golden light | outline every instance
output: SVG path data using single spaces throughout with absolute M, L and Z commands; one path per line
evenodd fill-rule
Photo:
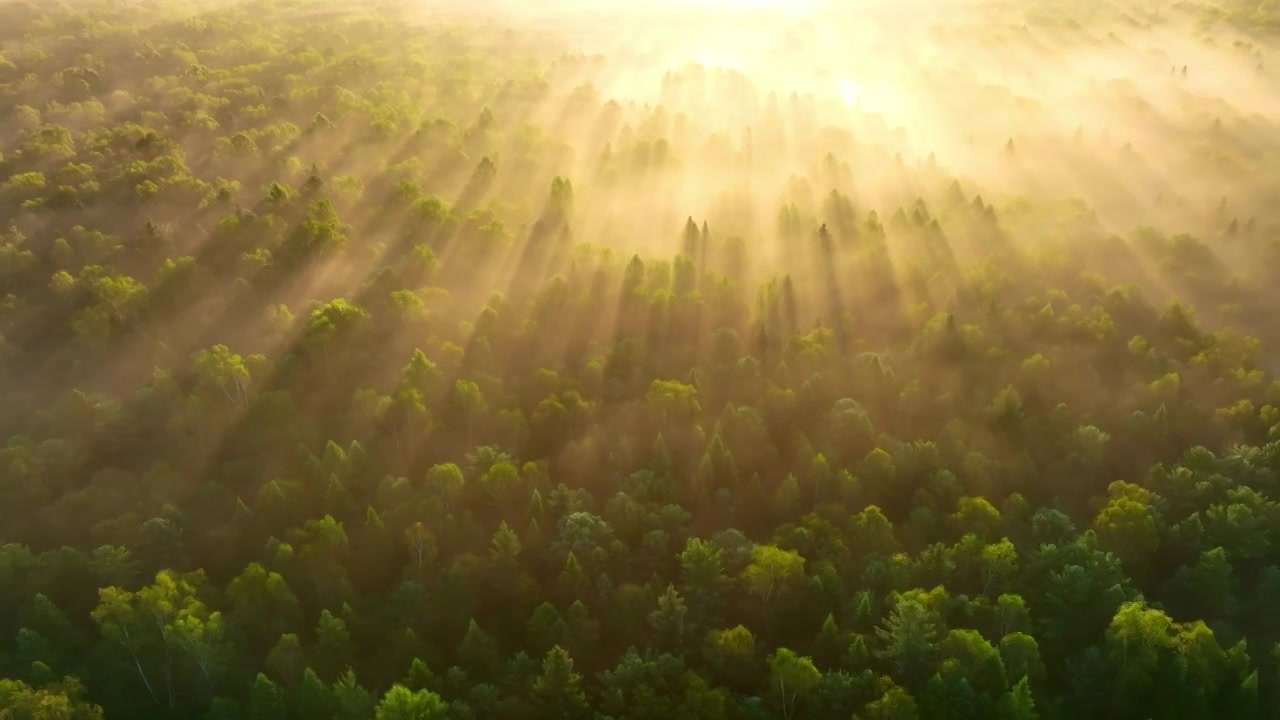
M 852 108 L 858 105 L 862 93 L 862 89 L 858 83 L 851 79 L 847 78 L 839 78 L 837 81 L 837 91 L 842 101 L 848 106 Z

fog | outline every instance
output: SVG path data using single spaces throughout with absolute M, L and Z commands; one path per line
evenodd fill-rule
M 681 229 L 690 220 L 746 242 L 748 265 L 808 278 L 810 265 L 795 243 L 831 221 L 830 192 L 847 199 L 859 218 L 874 211 L 882 221 L 922 205 L 925 219 L 940 219 L 938 246 L 958 263 L 991 253 L 992 235 L 955 216 L 957 193 L 997 213 L 1002 240 L 1014 254 L 1119 237 L 1096 257 L 1097 272 L 1114 282 L 1134 281 L 1158 298 L 1188 295 L 1191 289 L 1154 271 L 1128 240 L 1139 227 L 1214 241 L 1232 226 L 1274 237 L 1273 205 L 1280 192 L 1279 83 L 1262 50 L 1227 24 L 1205 29 L 1204 8 L 1163 3 L 945 2 L 723 2 L 687 0 L 629 5 L 595 2 L 415 4 L 423 23 L 455 20 L 488 28 L 542 60 L 548 91 L 534 106 L 506 105 L 498 117 L 534 124 L 562 143 L 557 159 L 535 182 L 513 181 L 539 192 L 554 175 L 569 177 L 574 187 L 573 239 L 626 252 L 678 252 Z M 915 245 L 890 241 L 887 262 L 848 272 L 901 275 L 916 258 Z M 1254 256 L 1236 246 L 1215 244 L 1217 256 L 1236 272 L 1255 272 Z M 790 213 L 792 228 L 780 230 L 781 208 Z M 505 277 L 529 268 L 513 260 Z
M 938 182 L 954 180 L 990 199 L 1018 197 L 1040 201 L 1083 200 L 1108 230 L 1123 232 L 1141 224 L 1179 231 L 1221 231 L 1216 214 L 1224 200 L 1240 222 L 1264 212 L 1280 190 L 1275 160 L 1280 86 L 1260 50 L 1229 31 L 1198 35 L 1193 14 L 1160 4 L 923 2 L 905 6 L 882 2 L 725 2 L 685 0 L 627 8 L 598 2 L 468 3 L 467 10 L 539 49 L 566 51 L 546 73 L 554 88 L 585 102 L 569 113 L 549 102 L 536 116 L 572 145 L 571 177 L 585 190 L 607 145 L 616 154 L 644 140 L 671 142 L 673 163 L 656 171 L 639 197 L 632 186 L 623 204 L 644 215 L 674 222 L 715 215 L 717 200 L 749 183 L 754 215 L 738 218 L 745 229 L 775 215 L 780 200 L 799 200 L 797 184 L 819 196 L 832 188 L 814 172 L 829 153 L 845 171 L 841 190 L 852 192 L 861 207 L 888 212 L 938 190 Z M 435 17 L 459 11 L 445 5 L 422 7 Z
M 702 268 L 763 282 L 789 275 L 802 286 L 800 316 L 820 319 L 891 311 L 879 305 L 890 292 L 896 306 L 946 307 L 967 272 L 994 259 L 1007 271 L 1063 253 L 1080 258 L 1107 284 L 1134 282 L 1155 301 L 1198 298 L 1195 280 L 1154 266 L 1149 247 L 1188 237 L 1206 243 L 1220 276 L 1251 283 L 1260 309 L 1270 298 L 1269 263 L 1259 263 L 1258 249 L 1277 236 L 1275 202 L 1280 196 L 1280 83 L 1261 42 L 1204 5 L 1151 2 L 949 2 L 679 0 L 647 3 L 384 0 L 366 6 L 334 1 L 274 5 L 259 18 L 228 20 L 226 4 L 166 5 L 151 15 L 128 3 L 110 5 L 118 23 L 95 26 L 104 42 L 122 42 L 121 62 L 148 62 L 127 24 L 145 17 L 153 33 L 183 38 L 176 65 L 209 73 L 250 72 L 278 111 L 225 117 L 173 81 L 145 80 L 123 66 L 105 75 L 113 88 L 104 118 L 124 120 L 160 111 L 184 119 L 174 135 L 192 171 L 212 185 L 236 177 L 220 197 L 260 213 L 275 213 L 265 195 L 278 180 L 300 187 L 313 167 L 348 184 L 333 202 L 354 243 L 339 254 L 315 261 L 253 302 L 294 308 L 367 289 L 375 273 L 425 238 L 442 264 L 452 303 L 479 311 L 495 291 L 522 302 L 547 279 L 603 249 L 610 257 L 666 257 L 712 246 Z M 164 348 L 176 356 L 206 344 L 229 323 L 245 340 L 285 346 L 294 338 L 269 334 L 274 321 L 224 291 L 205 297 L 200 316 L 174 319 L 187 338 Z M 102 215 L 120 236 L 137 235 L 145 219 L 180 229 L 179 252 L 218 254 L 220 218 L 199 216 L 159 195 L 138 217 Z M 237 22 L 268 31 L 282 47 L 350 57 L 341 72 L 299 97 L 291 84 L 321 56 L 236 42 Z M 16 222 L 27 232 L 68 232 L 84 218 L 25 215 Z M 82 132 L 98 122 L 76 106 L 56 103 L 45 115 Z M 832 252 L 813 240 L 829 235 L 842 242 L 874 236 L 876 243 Z M 39 108 L 57 92 L 32 84 L 24 104 Z M 1206 319 L 1227 320 L 1221 297 L 1201 303 Z M 262 231 L 281 237 L 301 215 Z M 424 235 L 422 215 L 449 219 Z M 324 113 L 335 115 L 323 133 L 314 129 Z M 29 126 L 9 130 L 15 143 Z

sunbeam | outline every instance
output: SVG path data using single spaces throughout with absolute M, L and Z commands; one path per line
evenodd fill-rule
M 0 0 L 0 508 L 0 720 L 411 720 L 848 720 L 1259 719 L 1279 716 L 1280 516 L 1280 77 L 1280 4 L 1251 0 Z

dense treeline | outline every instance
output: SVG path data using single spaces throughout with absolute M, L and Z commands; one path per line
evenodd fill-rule
M 1081 200 L 985 197 L 930 158 L 916 165 L 819 129 L 820 106 L 803 99 L 766 105 L 754 147 L 699 126 L 697 116 L 606 99 L 591 83 L 594 58 L 558 54 L 494 28 L 446 29 L 402 7 L 259 0 L 228 7 L 10 3 L 0 7 L 0 206 L 7 221 L 0 248 L 0 436 L 0 718 L 298 718 L 840 719 L 1275 718 L 1280 710 L 1280 387 L 1268 356 L 1280 235 L 1265 202 L 1177 204 L 1185 232 L 1150 225 L 1116 237 Z M 713 165 L 768 174 L 785 141 L 804 158 L 782 199 L 731 189 L 670 226 L 647 204 L 673 176 Z M 1275 127 L 1217 123 L 1214 162 L 1249 196 L 1243 163 L 1267 164 Z M 665 93 L 737 82 L 693 68 L 666 77 Z M 1053 140 L 1007 141 L 990 152 L 1005 163 Z M 870 163 L 898 184 L 872 192 Z M 856 161 L 821 146 L 867 149 Z

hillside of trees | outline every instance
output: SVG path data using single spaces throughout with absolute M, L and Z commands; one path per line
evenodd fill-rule
M 11 0 L 0 10 L 0 720 L 194 719 L 221 720 L 1172 720 L 1280 718 L 1280 155 L 1280 75 L 1269 62 L 1280 28 L 1280 3 L 1023 0 L 982 5 L 858 3 L 859 11 L 701 10 L 715 26 L 657 3 L 602 30 L 609 6 L 562 3 L 540 19 L 409 0 Z

